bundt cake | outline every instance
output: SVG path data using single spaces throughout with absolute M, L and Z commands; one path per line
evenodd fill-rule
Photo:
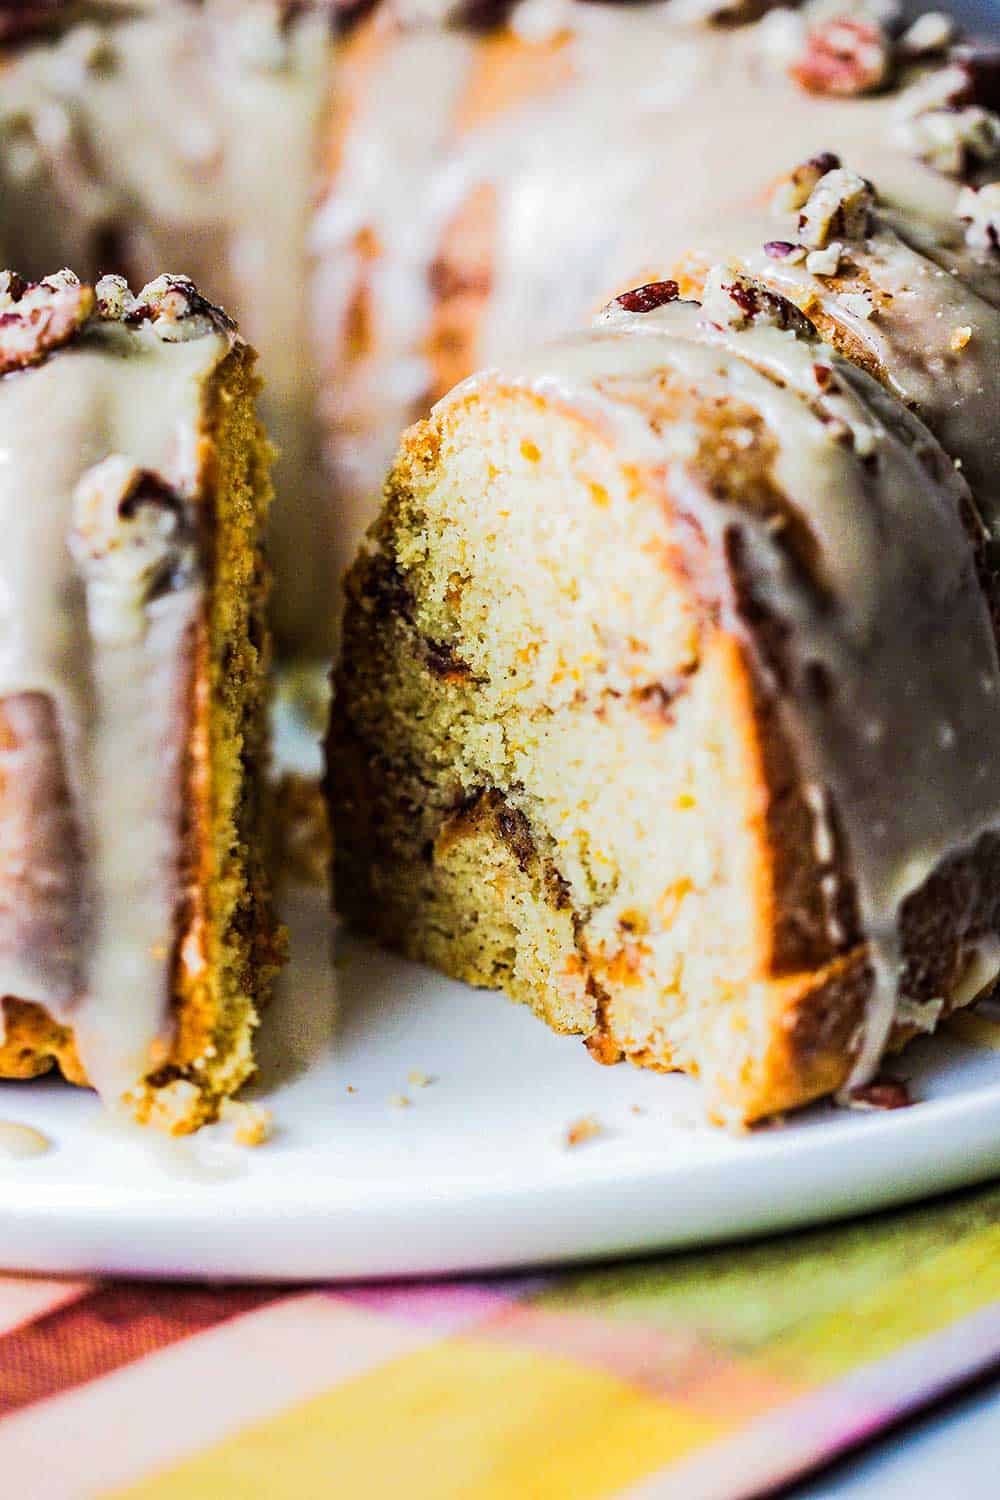
M 212 297 L 236 314 L 268 370 L 267 423 L 283 452 L 275 474 L 281 498 L 273 542 L 277 573 L 276 624 L 285 646 L 327 646 L 337 612 L 328 607 L 335 571 L 354 554 L 401 429 L 471 370 L 507 360 L 520 345 L 571 332 L 618 290 L 662 275 L 700 227 L 730 224 L 788 164 L 835 148 L 851 168 L 878 183 L 887 204 L 950 215 L 962 174 L 990 175 L 1000 154 L 997 56 L 961 46 L 940 14 L 905 29 L 849 1 L 773 9 L 766 0 L 683 0 L 635 5 L 556 0 L 384 0 L 376 5 L 270 0 L 137 0 L 130 4 L 0 3 L 0 242 L 7 260 L 35 275 L 65 261 L 94 276 L 111 269 L 143 281 L 165 265 L 183 264 Z
M 266 754 L 267 574 L 260 543 L 270 494 L 268 445 L 256 414 L 255 357 L 230 320 L 183 278 L 163 276 L 134 296 L 121 278 L 107 277 L 92 288 L 65 270 L 34 285 L 7 271 L 0 276 L 0 593 L 3 617 L 0 650 L 0 1077 L 27 1078 L 56 1067 L 72 1082 L 93 1084 L 112 1107 L 124 1099 L 138 1118 L 181 1133 L 209 1119 L 252 1071 L 251 1037 L 282 946 L 270 910 L 261 821 Z
M 387 944 L 475 985 L 504 989 L 560 1030 L 582 1033 L 595 1057 L 700 1074 L 713 1118 L 745 1123 L 869 1081 L 884 1053 L 988 988 L 1000 968 L 1000 684 L 987 534 L 962 475 L 918 418 L 867 371 L 834 352 L 793 302 L 729 271 L 710 270 L 701 306 L 664 281 L 621 295 L 592 330 L 461 384 L 403 439 L 380 517 L 351 573 L 329 746 L 337 902 L 352 921 Z

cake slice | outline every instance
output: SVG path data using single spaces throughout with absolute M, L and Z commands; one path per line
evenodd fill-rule
M 791 302 L 763 290 L 731 320 L 679 298 L 673 282 L 624 294 L 593 331 L 459 386 L 404 438 L 380 517 L 351 573 L 328 754 L 338 905 L 352 922 L 394 948 L 475 985 L 503 989 L 561 1031 L 582 1033 L 595 1058 L 700 1074 L 712 1118 L 742 1124 L 872 1080 L 883 1054 L 988 988 L 1000 967 L 1000 682 L 982 525 L 963 479 L 924 426 L 870 375 L 827 349 Z
M 228 318 L 183 277 L 162 276 L 135 297 L 118 277 L 88 287 L 65 271 L 32 285 L 7 272 L 0 279 L 0 844 L 0 1077 L 29 1078 L 52 1068 L 178 1133 L 210 1119 L 253 1070 L 252 1034 L 282 947 L 270 906 L 260 820 L 267 752 L 267 570 L 260 542 L 269 500 L 269 447 L 256 414 L 255 356 Z

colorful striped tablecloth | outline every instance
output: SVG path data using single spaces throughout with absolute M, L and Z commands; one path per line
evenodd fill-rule
M 897 1419 L 1000 1360 L 1000 1185 L 882 1217 L 751 1244 L 550 1275 L 381 1286 L 276 1288 L 0 1279 L 0 1495 L 9 1500 L 341 1500 L 604 1500 L 728 1500 L 759 1495 L 886 1428 Z

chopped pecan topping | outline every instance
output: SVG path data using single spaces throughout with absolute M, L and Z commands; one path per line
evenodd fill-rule
M 918 17 L 900 38 L 900 50 L 909 57 L 931 56 L 945 51 L 955 39 L 955 24 L 951 16 L 939 11 L 929 11 Z
M 118 643 L 139 637 L 144 627 L 143 610 L 147 602 L 166 587 L 182 583 L 191 569 L 191 544 L 184 500 L 158 473 L 140 468 L 124 455 L 114 453 L 85 472 L 77 484 L 73 499 L 73 525 L 69 539 L 70 550 L 88 587 L 88 619 L 95 639 Z
M 834 277 L 839 272 L 844 248 L 843 243 L 836 239 L 823 248 L 810 251 L 806 257 L 806 268 L 809 273 L 823 277 Z
M 790 67 L 791 78 L 810 93 L 844 96 L 859 95 L 877 90 L 887 84 L 892 68 L 892 51 L 889 39 L 883 28 L 873 21 L 850 16 L 832 18 L 807 33 L 802 54 Z
M 1000 116 L 975 104 L 961 108 L 929 110 L 913 119 L 903 122 L 898 132 L 899 142 L 919 159 L 946 175 L 961 179 L 969 175 L 977 166 L 993 162 L 1000 154 Z
M 882 1111 L 908 1107 L 915 1103 L 904 1080 L 888 1078 L 880 1078 L 869 1084 L 851 1089 L 847 1097 L 849 1108 L 866 1111 Z
M 678 282 L 671 280 L 666 280 L 646 284 L 638 288 L 627 291 L 615 298 L 615 303 L 631 313 L 645 313 L 679 299 L 679 291 Z
M 94 307 L 94 289 L 80 283 L 73 273 L 64 270 L 37 283 L 27 284 L 14 273 L 6 272 L 0 278 L 0 376 L 41 362 L 54 350 L 68 343 L 86 323 Z
M 946 65 L 923 77 L 904 91 L 900 101 L 900 119 L 894 135 L 899 145 L 944 174 L 960 178 L 969 175 L 979 165 L 993 161 L 1000 153 L 1000 48 L 955 47 L 950 51 Z
M 913 120 L 931 110 L 952 109 L 975 102 L 972 97 L 968 72 L 957 63 L 950 63 L 922 76 L 899 94 L 898 111 L 903 120 Z
M 823 249 L 835 239 L 861 240 L 868 234 L 870 213 L 874 200 L 874 193 L 870 183 L 849 169 L 837 168 L 825 174 L 813 189 L 799 216 L 798 227 L 801 242 L 810 249 Z
M 204 298 L 186 277 L 161 276 L 135 297 L 122 277 L 103 276 L 95 288 L 82 284 L 71 271 L 63 270 L 36 283 L 27 283 L 13 271 L 0 272 L 0 376 L 42 361 L 48 354 L 70 341 L 94 315 L 105 321 L 118 321 L 127 326 L 148 323 L 156 336 L 167 342 L 186 340 L 217 331 L 232 336 L 236 326 L 227 314 Z
M 124 323 L 134 325 L 149 322 L 154 333 L 165 342 L 180 342 L 201 337 L 213 332 L 234 333 L 236 325 L 228 314 L 205 298 L 188 277 L 164 274 L 147 284 L 120 316 Z
M 1000 183 L 993 183 L 980 188 L 964 187 L 957 198 L 956 214 L 966 225 L 966 242 L 975 249 L 1000 250 Z
M 27 289 L 29 284 L 16 272 L 8 270 L 0 271 L 0 310 L 7 310 L 11 304 L 19 301 Z
M 97 282 L 95 289 L 99 317 L 108 320 L 121 320 L 134 304 L 135 299 L 125 278 L 115 275 L 106 275 Z
M 813 325 L 791 301 L 771 291 L 745 274 L 722 266 L 711 268 L 706 279 L 702 305 L 706 316 L 717 325 L 738 328 L 753 326 L 773 327 L 807 336 L 814 334 Z
M 765 253 L 769 258 L 791 264 L 798 263 L 805 259 L 807 253 L 804 247 L 788 241 L 773 240 L 764 243 L 763 248 Z
M 825 175 L 841 167 L 841 159 L 833 152 L 823 152 L 795 167 L 788 176 L 779 181 L 772 195 L 771 205 L 774 212 L 781 214 L 798 211 L 803 208 L 817 184 Z

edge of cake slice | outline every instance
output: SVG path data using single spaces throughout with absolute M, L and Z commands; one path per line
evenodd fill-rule
M 121 278 L 108 277 L 92 288 L 65 271 L 31 286 L 10 272 L 0 277 L 0 479 L 0 593 L 0 993 L 4 994 L 0 1077 L 33 1077 L 55 1066 L 72 1082 L 93 1084 L 111 1106 L 124 1099 L 135 1117 L 180 1134 L 208 1121 L 253 1072 L 253 1032 L 284 948 L 271 906 L 264 827 L 268 744 L 268 569 L 262 539 L 270 498 L 270 447 L 257 415 L 256 357 L 228 317 L 183 277 L 162 276 L 134 296 Z
M 595 329 L 461 385 L 404 438 L 379 518 L 351 573 L 328 750 L 337 905 L 351 921 L 395 949 L 532 1006 L 554 1029 L 582 1033 L 595 1058 L 699 1074 L 713 1119 L 744 1124 L 872 1079 L 884 1053 L 991 986 L 1000 967 L 1000 800 L 995 780 L 1000 674 L 982 555 L 985 533 L 964 482 L 925 428 L 871 378 L 821 344 L 793 305 L 772 297 L 764 316 L 732 328 L 664 283 L 624 295 Z

